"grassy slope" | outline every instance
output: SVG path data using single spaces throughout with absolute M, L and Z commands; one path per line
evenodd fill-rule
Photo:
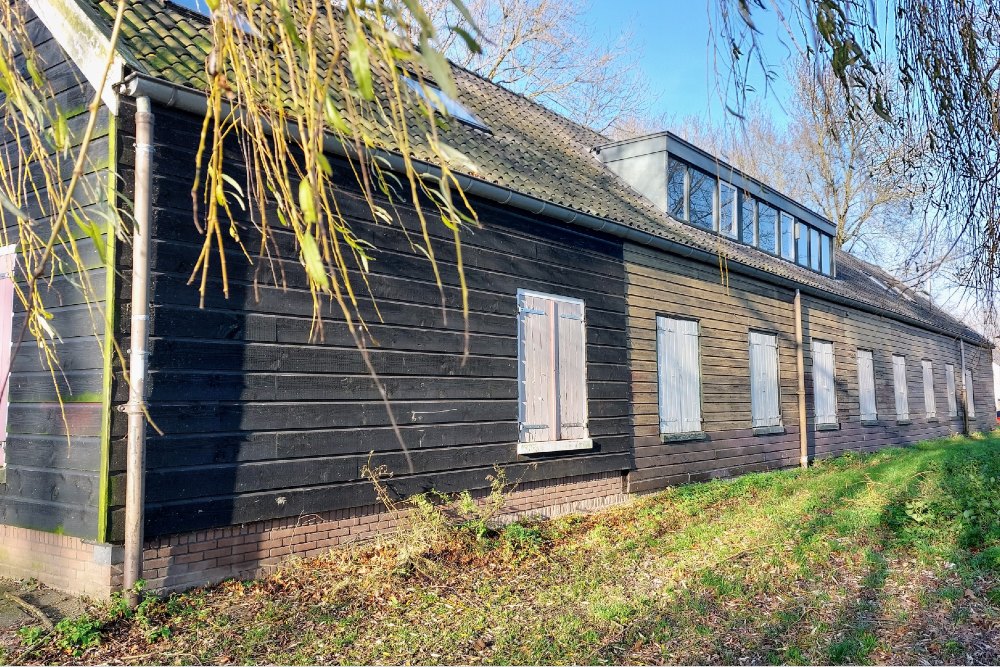
M 1000 436 L 972 440 L 952 439 L 823 462 L 811 469 L 751 475 L 735 480 L 680 487 L 595 515 L 570 517 L 542 524 L 518 524 L 482 541 L 456 533 L 412 566 L 389 573 L 398 554 L 391 543 L 332 552 L 328 558 L 295 564 L 251 585 L 233 583 L 148 604 L 139 616 L 104 622 L 100 644 L 73 658 L 67 652 L 78 639 L 42 640 L 37 651 L 25 654 L 25 633 L 0 639 L 0 659 L 34 661 L 240 663 L 695 663 L 998 662 L 1000 650 Z M 115 613 L 97 609 L 102 620 Z

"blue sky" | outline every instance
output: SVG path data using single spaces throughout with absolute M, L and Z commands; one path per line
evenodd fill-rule
M 641 66 L 653 92 L 658 96 L 654 111 L 676 118 L 692 115 L 710 114 L 713 121 L 724 121 L 724 107 L 716 83 L 713 46 L 709 43 L 712 26 L 710 11 L 717 0 L 592 0 L 584 20 L 597 36 L 608 36 L 614 39 L 625 31 L 632 33 Z M 780 99 L 788 93 L 783 81 L 782 63 L 792 52 L 778 38 L 784 34 L 772 13 L 754 14 L 754 19 L 760 28 L 763 49 L 770 65 L 777 70 L 779 76 L 772 91 L 760 96 L 762 102 L 780 120 L 783 116 Z M 753 83 L 763 93 L 763 77 L 755 77 Z M 719 62 L 720 73 L 724 74 L 724 63 Z

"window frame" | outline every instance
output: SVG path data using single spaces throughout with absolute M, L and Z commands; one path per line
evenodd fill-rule
M 878 422 L 877 385 L 875 374 L 875 357 L 874 350 L 867 348 L 857 348 L 856 353 L 859 396 L 859 417 L 862 423 L 873 423 Z M 870 389 L 872 406 L 874 409 L 874 413 L 867 413 L 863 412 L 862 395 L 866 393 L 862 383 L 861 368 L 861 360 L 863 354 L 867 354 L 871 367 Z
M 937 419 L 936 406 L 936 398 L 934 390 L 933 363 L 931 359 L 922 359 L 921 362 L 925 412 L 925 418 L 930 419 Z
M 897 423 L 911 423 L 908 400 L 908 389 L 906 359 L 905 355 L 892 354 L 893 372 L 893 380 L 896 418 Z M 902 384 L 900 384 L 896 371 L 897 367 L 896 359 L 901 360 L 902 376 Z M 905 410 L 902 414 L 900 411 L 900 398 L 902 398 L 902 404 Z
M 945 364 L 946 384 L 946 390 L 948 401 L 949 418 L 954 419 L 958 419 L 958 404 L 956 374 L 956 369 L 954 364 Z
M 751 426 L 755 434 L 784 433 L 784 428 L 781 401 L 780 347 L 778 343 L 778 334 L 773 331 L 750 329 L 748 333 L 748 365 L 750 381 Z M 758 419 L 753 413 L 754 377 L 753 355 L 752 350 L 754 345 L 753 340 L 754 335 L 771 337 L 774 341 L 775 357 L 775 389 L 777 409 L 777 424 L 755 424 Z M 775 419 L 768 416 L 768 420 Z
M 839 409 L 836 386 L 836 348 L 833 341 L 821 339 L 811 339 L 812 369 L 812 376 L 814 400 L 813 410 L 815 421 L 818 427 L 824 427 L 839 426 Z M 817 346 L 828 346 L 830 358 L 830 398 L 832 399 L 833 411 L 831 415 L 824 415 L 823 419 L 832 417 L 832 421 L 822 421 L 819 412 L 819 386 L 817 382 L 816 361 Z
M 778 249 L 778 254 L 781 258 L 796 264 L 796 219 L 789 213 L 780 209 L 776 209 L 778 212 L 778 241 L 777 245 Z M 791 254 L 786 254 L 785 239 L 785 223 L 787 220 L 789 227 L 789 241 L 787 251 Z
M 717 205 L 716 228 L 722 236 L 735 240 L 739 239 L 741 232 L 741 203 L 738 189 L 730 183 L 720 178 L 717 181 L 717 188 L 716 197 Z M 724 223 L 727 217 L 722 206 L 724 188 L 728 188 L 732 192 L 731 206 L 731 210 L 729 218 L 729 232 L 725 231 Z
M 518 383 L 518 430 L 517 451 L 518 455 L 525 455 L 564 451 L 573 451 L 593 448 L 593 442 L 589 430 L 589 394 L 588 387 L 586 305 L 582 299 L 519 288 L 516 293 L 517 315 L 517 361 Z M 584 420 L 583 426 L 584 436 L 579 438 L 561 438 L 559 433 L 555 434 L 555 439 L 540 441 L 523 441 L 526 423 L 526 384 L 525 369 L 527 361 L 525 353 L 525 315 L 534 314 L 522 310 L 522 301 L 523 297 L 529 297 L 577 305 L 581 307 L 581 323 L 583 335 L 581 349 L 581 359 Z M 558 365 L 558 353 L 554 353 L 556 361 L 553 371 L 554 390 L 558 400 L 559 392 Z M 558 414 L 562 409 L 557 399 L 555 410 Z M 558 339 L 558 329 L 551 334 Z
M 702 335 L 700 323 L 698 319 L 667 313 L 657 313 L 655 317 L 656 335 L 655 348 L 656 358 L 658 430 L 662 440 L 674 440 L 699 439 L 704 437 L 703 429 L 704 419 L 704 389 L 703 368 L 701 350 L 701 339 Z M 661 348 L 660 323 L 669 321 L 693 323 L 696 329 L 695 362 L 697 372 L 698 394 L 697 404 L 698 414 L 698 429 L 683 429 L 683 418 L 679 419 L 682 427 L 680 431 L 670 431 L 664 430 L 664 368 L 660 365 L 661 355 Z

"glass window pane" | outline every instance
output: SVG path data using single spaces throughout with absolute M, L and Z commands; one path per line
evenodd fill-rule
M 719 230 L 722 234 L 731 238 L 737 238 L 739 233 L 739 222 L 737 194 L 736 190 L 731 184 L 721 181 L 719 183 L 719 200 L 720 204 L 719 225 Z
M 797 263 L 804 267 L 809 267 L 809 250 L 810 232 L 809 227 L 799 222 L 795 226 L 796 231 L 797 253 Z
M 815 271 L 819 271 L 821 258 L 820 237 L 819 231 L 815 229 L 810 229 L 810 246 L 811 250 L 810 261 L 810 267 Z
M 786 259 L 793 260 L 795 256 L 794 239 L 794 220 L 792 216 L 783 212 L 780 215 L 780 244 L 781 256 Z
M 687 168 L 684 164 L 671 159 L 668 166 L 668 182 L 667 186 L 668 210 L 668 214 L 679 220 L 686 220 L 685 207 L 685 183 Z
M 758 203 L 758 246 L 763 250 L 773 253 L 777 253 L 776 237 L 777 214 L 777 210 L 763 203 Z
M 824 233 L 821 237 L 821 259 L 822 263 L 821 272 L 827 275 L 832 275 L 832 238 Z
M 689 172 L 690 183 L 689 188 L 689 221 L 694 225 L 710 230 L 714 230 L 714 205 L 716 182 L 714 178 L 709 175 L 692 168 Z
M 756 200 L 747 194 L 743 194 L 742 201 L 741 240 L 745 243 L 752 245 L 757 245 L 756 232 Z

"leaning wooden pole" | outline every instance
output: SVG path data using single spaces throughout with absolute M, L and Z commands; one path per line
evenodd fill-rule
M 807 469 L 809 463 L 808 446 L 807 411 L 806 404 L 803 334 L 802 319 L 801 296 L 800 290 L 796 289 L 793 305 L 794 309 L 797 375 L 798 389 L 798 411 L 800 454 L 800 466 Z

